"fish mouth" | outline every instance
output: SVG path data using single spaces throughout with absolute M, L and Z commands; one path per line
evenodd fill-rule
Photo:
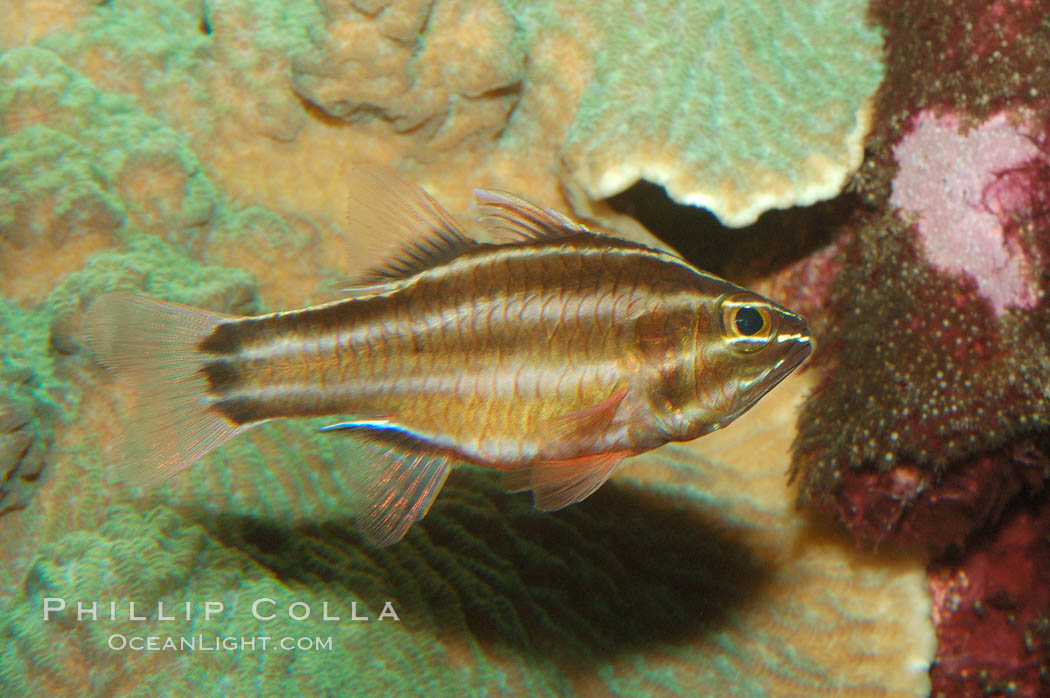
M 800 337 L 795 339 L 791 347 L 787 349 L 786 354 L 765 377 L 762 381 L 758 392 L 749 397 L 747 406 L 743 410 L 748 409 L 785 379 L 800 364 L 809 356 L 813 347 L 809 337 Z
M 813 346 L 809 337 L 799 339 L 796 345 L 790 349 L 784 360 L 784 366 L 788 372 L 795 368 L 811 354 Z
M 779 364 L 770 374 L 770 389 L 778 384 L 785 378 L 807 358 L 812 351 L 813 346 L 809 337 L 801 337 L 796 339 Z

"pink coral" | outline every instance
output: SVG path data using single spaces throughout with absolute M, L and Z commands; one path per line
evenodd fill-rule
M 900 168 L 894 180 L 890 204 L 917 219 L 917 227 L 928 261 L 944 271 L 973 276 L 980 294 L 988 300 L 998 316 L 1011 307 L 1032 308 L 1039 297 L 1033 285 L 1032 258 L 1018 237 L 1006 234 L 1005 222 L 1027 205 L 1023 178 L 1002 176 L 1044 158 L 1034 138 L 1001 112 L 967 132 L 961 129 L 959 119 L 951 114 L 939 117 L 924 109 L 915 119 L 915 128 L 892 149 Z

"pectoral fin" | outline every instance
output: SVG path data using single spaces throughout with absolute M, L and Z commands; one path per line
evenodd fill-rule
M 383 420 L 361 420 L 326 426 L 322 431 L 344 430 L 364 437 L 374 448 L 374 458 L 354 477 L 361 483 L 363 492 L 370 502 L 369 508 L 358 517 L 357 525 L 366 540 L 377 547 L 386 547 L 402 539 L 411 525 L 425 516 L 449 474 L 452 462 L 452 457 L 420 437 L 390 422 Z
M 510 471 L 506 474 L 504 483 L 509 492 L 532 490 L 535 508 L 544 511 L 557 510 L 585 499 L 608 479 L 617 465 L 631 452 L 613 452 L 586 456 L 569 460 L 540 462 L 518 470 Z
M 542 429 L 542 435 L 545 440 L 568 442 L 586 447 L 608 429 L 620 405 L 628 393 L 628 387 L 614 391 L 607 399 L 595 405 L 550 419 Z

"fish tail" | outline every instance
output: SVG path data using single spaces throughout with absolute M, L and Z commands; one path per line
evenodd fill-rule
M 98 362 L 110 369 L 130 384 L 134 391 L 134 403 L 122 437 L 118 439 L 119 463 L 114 467 L 118 477 L 138 487 L 157 484 L 180 472 L 248 426 L 234 423 L 212 407 L 205 365 L 207 358 L 199 346 L 219 324 L 235 318 L 229 316 L 122 292 L 100 295 L 87 310 L 84 327 L 88 347 Z

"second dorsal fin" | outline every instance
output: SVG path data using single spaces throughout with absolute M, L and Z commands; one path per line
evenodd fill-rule
M 517 239 L 550 239 L 582 234 L 594 234 L 591 230 L 555 211 L 548 209 L 542 209 L 514 195 L 500 191 L 484 189 L 475 189 L 474 193 L 480 221 L 490 230 L 502 235 L 508 234 Z
M 375 165 L 361 164 L 352 168 L 348 174 L 349 205 L 348 221 L 352 231 L 362 233 L 375 242 L 380 242 L 386 254 L 394 253 L 377 266 L 353 279 L 351 286 L 371 286 L 410 277 L 424 270 L 444 263 L 482 245 L 470 237 L 448 212 L 423 190 L 402 180 L 388 169 Z M 356 248 L 351 254 L 360 254 L 362 250 Z

